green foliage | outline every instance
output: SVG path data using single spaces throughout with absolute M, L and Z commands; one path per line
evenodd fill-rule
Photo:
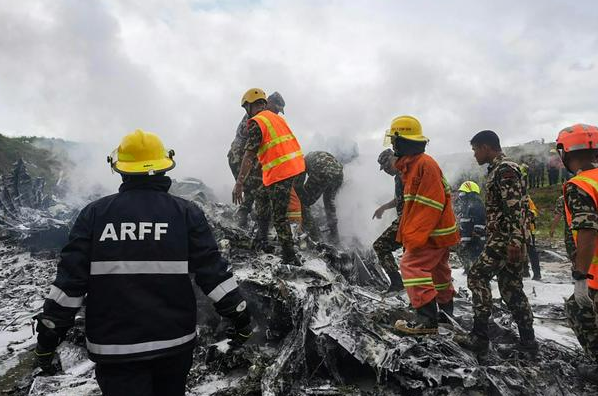
M 536 222 L 538 237 L 544 239 L 549 238 L 549 232 L 551 223 L 554 217 L 554 211 L 556 199 L 562 194 L 562 186 L 558 183 L 557 185 L 541 187 L 542 188 L 531 189 L 529 193 L 532 199 L 538 208 L 539 212 L 539 216 Z M 555 231 L 555 238 L 562 238 L 563 235 L 564 219 L 561 219 Z
M 45 149 L 39 148 L 34 145 L 35 140 L 47 140 L 34 137 L 8 137 L 0 134 L 0 174 L 5 175 L 11 171 L 14 163 L 21 157 L 26 164 L 28 173 L 33 177 L 43 177 L 46 181 L 46 189 L 51 193 L 59 178 L 61 170 L 64 165 L 64 161 L 53 153 Z

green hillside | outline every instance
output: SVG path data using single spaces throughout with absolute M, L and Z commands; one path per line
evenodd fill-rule
M 64 165 L 59 157 L 55 154 L 45 149 L 36 147 L 35 141 L 41 139 L 33 137 L 8 137 L 0 134 L 0 174 L 5 175 L 10 172 L 14 163 L 21 157 L 26 164 L 28 173 L 33 177 L 43 177 L 46 181 L 46 188 L 48 192 L 53 189 L 60 176 L 60 171 Z

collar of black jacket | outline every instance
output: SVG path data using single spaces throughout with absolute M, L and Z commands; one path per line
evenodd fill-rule
M 173 180 L 163 174 L 161 175 L 137 175 L 133 176 L 127 175 L 123 175 L 123 182 L 119 188 L 119 192 L 122 192 L 130 190 L 151 190 L 168 192 Z

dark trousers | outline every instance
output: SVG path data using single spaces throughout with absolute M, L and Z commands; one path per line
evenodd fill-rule
M 191 367 L 193 358 L 193 351 L 189 350 L 173 356 L 142 361 L 123 363 L 97 363 L 95 371 L 98 384 L 104 396 L 184 396 L 187 376 Z

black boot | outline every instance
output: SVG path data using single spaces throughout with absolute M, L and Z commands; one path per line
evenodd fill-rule
M 519 342 L 515 344 L 504 344 L 498 345 L 496 349 L 498 354 L 503 358 L 515 358 L 530 359 L 536 356 L 539 350 L 539 346 L 535 338 L 535 334 L 533 330 L 519 328 L 520 338 Z
M 444 323 L 449 323 L 449 320 L 444 316 L 450 316 L 451 318 L 455 316 L 453 314 L 454 308 L 454 303 L 452 299 L 450 302 L 443 304 L 438 304 L 439 310 L 441 311 L 439 314 L 439 322 Z
M 301 261 L 297 255 L 294 249 L 292 247 L 290 248 L 283 248 L 282 253 L 282 259 L 281 264 L 297 266 L 302 266 L 302 262 Z
M 236 214 L 237 221 L 237 225 L 241 228 L 243 228 L 247 227 L 248 221 L 249 212 L 243 207 L 240 207 Z
M 537 342 L 535 337 L 535 333 L 533 329 L 524 329 L 519 326 L 520 341 L 517 349 L 521 352 L 532 355 L 532 356 L 538 354 L 539 346 Z
M 390 283 L 389 287 L 385 293 L 398 292 L 405 289 L 404 288 L 404 287 L 402 278 L 399 272 L 397 270 L 396 272 L 392 272 L 388 273 L 388 275 L 390 279 Z
M 433 335 L 438 334 L 438 308 L 435 300 L 433 300 L 425 306 L 417 309 L 416 317 L 414 321 L 397 320 L 395 323 L 395 330 L 406 335 Z
M 462 347 L 477 353 L 484 353 L 488 351 L 489 345 L 488 330 L 488 326 L 487 322 L 476 321 L 474 318 L 474 325 L 472 331 L 468 334 L 458 334 L 454 336 L 453 341 L 460 345 Z
M 577 368 L 578 375 L 584 379 L 598 386 L 598 364 L 580 364 Z
M 257 234 L 254 240 L 254 249 L 257 251 L 262 251 L 269 254 L 274 253 L 274 247 L 268 243 L 268 236 L 269 224 L 266 222 L 258 222 L 258 229 Z

